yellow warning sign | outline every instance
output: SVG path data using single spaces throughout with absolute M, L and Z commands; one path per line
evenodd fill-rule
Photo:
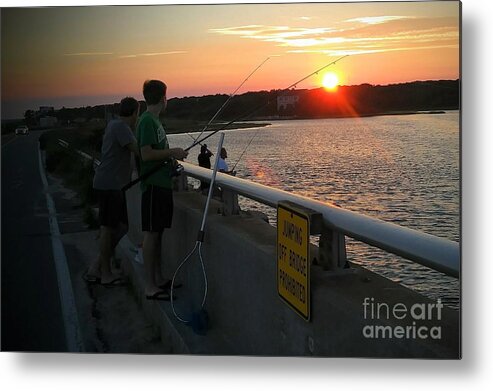
M 301 211 L 284 204 L 279 203 L 277 211 L 277 280 L 278 292 L 281 298 L 287 303 L 300 315 L 306 320 L 310 320 L 310 278 L 309 245 L 310 222 L 309 217 Z

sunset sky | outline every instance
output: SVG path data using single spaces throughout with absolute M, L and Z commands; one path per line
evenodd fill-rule
M 459 3 L 454 1 L 435 2 L 383 3 L 361 3 L 216 5 L 29 8 L 2 8 L 1 13 L 1 90 L 2 118 L 20 118 L 26 109 L 47 105 L 72 107 L 116 102 L 127 94 L 143 100 L 141 90 L 144 79 L 159 78 L 168 84 L 168 98 L 232 92 L 250 72 L 267 58 L 271 57 L 252 77 L 239 92 L 283 88 L 342 55 L 351 55 L 327 70 L 335 72 L 344 86 L 364 83 L 383 84 L 420 80 L 459 79 Z M 324 73 L 300 83 L 297 88 L 321 87 Z

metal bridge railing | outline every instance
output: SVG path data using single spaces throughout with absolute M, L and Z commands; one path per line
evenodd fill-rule
M 453 277 L 459 278 L 460 268 L 460 248 L 458 243 L 428 234 L 346 210 L 336 206 L 284 191 L 218 172 L 216 180 L 218 186 L 272 207 L 277 207 L 278 201 L 290 201 L 313 210 L 322 214 L 326 227 L 340 234 L 347 236 L 405 258 Z M 210 181 L 212 171 L 183 161 L 184 174 L 203 181 Z
M 69 143 L 64 140 L 60 139 L 58 139 L 58 144 L 63 147 L 67 149 L 70 149 L 76 153 L 80 156 L 88 160 L 93 162 L 93 166 L 94 170 L 97 166 L 99 166 L 101 162 L 99 160 L 92 156 L 82 151 L 76 149 L 72 149 L 69 145 Z

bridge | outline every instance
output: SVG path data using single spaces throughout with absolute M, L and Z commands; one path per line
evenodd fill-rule
M 457 243 L 349 211 L 335 206 L 218 172 L 215 184 L 222 189 L 221 197 L 213 200 L 210 208 L 202 251 L 208 282 L 206 306 L 210 320 L 210 329 L 206 335 L 198 335 L 188 326 L 177 320 L 169 303 L 141 301 L 148 314 L 160 328 L 163 338 L 172 339 L 177 351 L 202 354 L 301 355 L 352 357 L 460 357 L 460 317 L 458 312 L 357 265 L 349 265 L 346 258 L 345 238 L 350 237 L 456 278 L 460 277 L 460 247 Z M 281 300 L 277 290 L 276 229 L 257 215 L 239 210 L 238 194 L 276 208 L 280 201 L 288 201 L 321 215 L 322 219 L 317 222 L 320 238 L 319 246 L 310 245 L 312 317 L 307 322 Z M 163 264 L 170 278 L 178 265 L 192 249 L 197 238 L 206 199 L 204 195 L 190 189 L 188 176 L 206 182 L 211 180 L 212 171 L 184 162 L 184 170 L 176 185 L 173 229 L 165 231 Z M 127 192 L 130 230 L 127 238 L 120 243 L 119 250 L 138 297 L 143 298 L 143 268 L 128 249 L 143 241 L 140 226 L 140 189 L 136 185 Z M 177 313 L 188 316 L 200 306 L 205 282 L 198 258 L 191 259 L 177 279 L 184 284 L 184 288 L 175 291 L 178 297 L 175 303 Z

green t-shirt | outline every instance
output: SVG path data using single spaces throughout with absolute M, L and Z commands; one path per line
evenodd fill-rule
M 161 150 L 170 148 L 169 146 L 165 131 L 157 116 L 147 111 L 140 116 L 137 126 L 137 141 L 140 148 L 147 145 L 151 145 L 153 149 Z M 148 185 L 153 185 L 168 189 L 172 189 L 172 180 L 170 175 L 171 165 L 171 160 L 169 160 L 167 164 L 156 172 L 141 182 L 141 187 L 142 191 L 146 190 Z M 149 161 L 145 162 L 140 159 L 140 175 L 143 175 L 161 161 Z

